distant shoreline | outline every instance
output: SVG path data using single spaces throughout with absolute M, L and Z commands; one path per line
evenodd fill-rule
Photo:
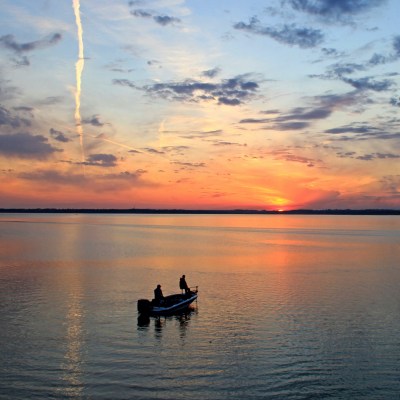
M 400 215 L 400 210 L 390 209 L 363 209 L 359 210 L 349 209 L 326 209 L 322 210 L 302 209 L 281 211 L 277 210 L 267 211 L 269 210 L 249 210 L 243 209 L 221 210 L 169 209 L 87 209 L 81 208 L 77 209 L 55 208 L 37 208 L 33 209 L 23 208 L 1 208 L 0 213 L 51 213 L 94 214 L 190 214 L 217 215 L 215 214 L 226 215 L 232 214 L 239 215 L 299 215 Z

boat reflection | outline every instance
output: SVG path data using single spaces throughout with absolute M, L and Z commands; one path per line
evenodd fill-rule
M 149 315 L 145 314 L 139 314 L 137 321 L 137 325 L 139 330 L 146 330 L 150 327 L 152 319 L 154 322 L 154 326 L 156 333 L 161 333 L 163 328 L 168 324 L 168 321 L 178 321 L 181 329 L 185 329 L 192 316 L 198 313 L 198 309 L 197 304 L 195 305 L 191 304 L 188 308 L 183 311 L 178 312 L 171 315 L 165 316 L 150 317 Z

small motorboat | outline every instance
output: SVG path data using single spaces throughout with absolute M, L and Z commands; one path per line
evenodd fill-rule
M 164 297 L 163 301 L 157 303 L 154 299 L 150 301 L 146 299 L 139 299 L 137 303 L 138 312 L 141 315 L 159 316 L 172 315 L 184 311 L 188 308 L 191 303 L 197 299 L 198 295 L 198 289 L 197 285 L 194 289 L 190 288 L 190 291 L 184 294 L 174 294 Z

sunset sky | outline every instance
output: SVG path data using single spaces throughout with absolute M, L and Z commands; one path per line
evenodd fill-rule
M 167 208 L 200 209 L 325 209 L 400 208 L 400 1 L 394 0 L 0 0 L 0 207 Z

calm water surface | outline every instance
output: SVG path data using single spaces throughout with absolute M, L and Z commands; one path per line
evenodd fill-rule
M 400 217 L 396 216 L 174 215 L 92 215 L 0 214 L 0 399 L 376 399 L 398 399 L 400 391 Z M 185 272 L 189 285 L 199 285 L 199 299 L 192 313 L 178 317 L 152 319 L 146 324 L 138 324 L 136 301 L 140 298 L 150 298 L 157 283 L 161 283 L 165 294 L 178 292 L 178 279 Z

